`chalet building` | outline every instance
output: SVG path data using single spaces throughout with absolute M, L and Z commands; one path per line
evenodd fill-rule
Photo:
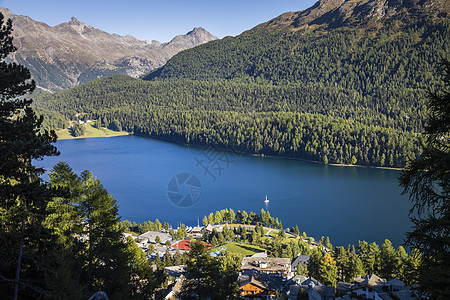
M 203 226 L 196 226 L 192 228 L 189 232 L 191 234 L 195 237 L 202 237 L 203 232 L 204 228 Z
M 395 278 L 387 282 L 386 281 L 373 285 L 365 284 L 367 285 L 358 286 L 352 289 L 352 294 L 360 297 L 364 297 L 368 299 L 383 300 L 394 300 L 398 299 L 405 300 L 411 300 L 418 299 L 417 295 L 414 292 L 409 286 L 407 286 L 397 278 Z
M 147 240 L 148 243 L 156 244 L 156 238 L 159 237 L 160 241 L 160 243 L 164 244 L 168 241 L 171 241 L 172 239 L 171 235 L 167 233 L 158 232 L 154 231 L 148 231 L 138 236 L 138 238 L 145 242 Z
M 307 277 L 302 275 L 296 275 L 286 284 L 283 290 L 287 297 L 287 299 L 296 300 L 302 297 L 308 297 L 308 299 L 317 300 L 333 300 L 336 296 L 334 287 L 326 286 L 315 279 L 311 277 Z
M 182 298 L 179 295 L 182 289 L 182 285 L 184 280 L 184 275 L 179 276 L 181 277 L 176 278 L 175 282 L 174 282 L 168 286 L 168 287 L 165 291 L 161 291 L 166 295 L 161 299 L 168 300 L 178 300 Z
M 239 275 L 238 281 L 240 289 L 240 297 L 243 299 L 277 299 L 277 291 L 281 291 L 282 281 L 282 277 L 277 274 L 268 274 L 260 271 L 256 269 L 251 269 L 243 272 Z
M 187 271 L 187 265 L 179 265 L 175 266 L 165 267 L 165 272 L 166 276 L 170 277 L 179 278 L 183 273 Z
M 355 278 L 353 284 L 339 282 L 337 288 L 338 293 L 343 296 L 335 299 L 345 300 L 343 299 L 358 299 L 362 298 L 366 299 L 385 300 L 396 300 L 394 299 L 408 300 L 419 299 L 412 289 L 397 278 L 387 281 L 373 274 L 362 277 Z
M 207 234 L 211 234 L 213 231 L 213 226 L 210 224 L 209 224 L 205 227 L 205 231 Z
M 382 285 L 386 283 L 386 280 L 381 278 L 374 274 L 370 274 L 372 275 L 367 275 L 363 277 L 359 276 L 355 278 L 353 283 L 357 284 L 356 285 L 361 287 L 370 286 Z
M 218 234 L 219 233 L 223 232 L 224 228 L 224 226 L 213 226 L 210 224 L 209 224 L 204 228 L 204 232 L 208 235 L 211 235 L 213 232 L 215 228 L 215 230 Z
M 290 258 L 284 258 L 262 257 L 243 257 L 241 264 L 241 270 L 244 271 L 255 269 L 263 273 L 270 274 L 277 274 L 283 277 L 288 277 L 292 276 L 291 267 L 291 262 Z
M 304 265 L 308 265 L 310 258 L 310 256 L 308 255 L 298 255 L 297 257 L 292 260 L 291 265 L 292 272 L 294 272 L 295 273 L 299 264 Z

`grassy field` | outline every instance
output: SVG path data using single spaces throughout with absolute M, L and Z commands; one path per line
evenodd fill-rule
M 272 228 L 264 227 L 264 232 L 265 236 L 261 238 L 262 242 L 269 238 L 273 240 L 274 238 L 278 237 L 279 231 L 281 230 Z M 291 240 L 298 240 L 298 238 L 294 235 L 287 233 L 286 232 L 286 237 L 281 242 L 285 244 L 290 243 Z M 232 228 L 237 228 L 240 226 L 247 228 L 248 230 L 252 230 L 255 226 L 256 225 L 251 225 L 233 224 L 228 225 Z
M 214 248 L 213 250 L 217 250 L 223 248 L 230 252 L 240 254 L 245 256 L 249 256 L 254 254 L 257 253 L 264 252 L 266 249 L 256 245 L 244 244 L 234 242 L 230 242 L 230 243 Z
M 105 128 L 98 129 L 93 127 L 90 123 L 85 125 L 81 125 L 86 128 L 86 133 L 82 136 L 76 137 L 77 138 L 83 138 L 102 137 L 106 137 L 119 136 L 128 135 L 128 133 L 123 131 L 119 132 L 110 130 Z M 69 129 L 64 129 L 56 132 L 57 135 L 59 140 L 66 139 L 74 139 L 76 138 L 70 134 Z

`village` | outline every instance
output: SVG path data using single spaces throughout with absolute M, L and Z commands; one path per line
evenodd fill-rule
M 337 281 L 335 285 L 326 285 L 308 274 L 308 267 L 312 256 L 303 254 L 318 249 L 327 256 L 332 250 L 326 247 L 324 241 L 316 242 L 305 234 L 296 234 L 294 230 L 280 231 L 276 228 L 232 223 L 224 224 L 188 227 L 182 225 L 175 230 L 170 228 L 167 223 L 158 225 L 162 229 L 158 231 L 150 230 L 138 235 L 132 232 L 123 235 L 133 238 L 137 244 L 146 254 L 147 259 L 151 262 L 161 262 L 169 257 L 188 255 L 191 242 L 202 242 L 211 257 L 219 257 L 228 251 L 241 256 L 241 260 L 237 280 L 239 287 L 239 298 L 244 299 L 309 299 L 320 300 L 343 299 L 349 300 L 354 299 L 406 300 L 411 299 L 418 299 L 413 287 L 409 286 L 398 278 L 385 279 L 373 274 L 358 275 L 346 281 Z M 165 289 L 161 289 L 161 299 L 181 299 L 179 295 L 182 288 L 185 273 L 187 268 L 185 264 L 164 266 L 166 281 Z M 301 250 L 292 257 L 277 257 L 265 245 L 270 244 L 269 240 L 277 240 L 277 238 L 287 243 L 281 246 L 286 247 L 295 240 L 308 246 L 308 251 Z M 258 232 L 264 233 L 263 242 L 258 235 L 259 244 L 251 243 L 240 235 L 243 231 Z M 229 235 L 231 231 L 234 236 L 226 241 L 217 242 L 216 235 Z M 151 266 L 155 272 L 157 268 L 156 263 Z M 207 243 L 213 239 L 214 243 Z

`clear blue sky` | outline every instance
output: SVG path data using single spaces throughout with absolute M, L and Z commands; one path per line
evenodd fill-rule
M 303 10 L 313 5 L 317 0 L 189 0 L 78 0 L 0 0 L 0 6 L 8 8 L 15 14 L 28 16 L 37 21 L 43 22 L 53 26 L 69 20 L 74 17 L 94 27 L 110 33 L 116 33 L 122 35 L 130 34 L 141 40 L 157 40 L 164 43 L 179 34 L 184 34 L 196 27 L 202 27 L 218 37 L 222 38 L 229 35 L 234 36 L 259 24 L 269 20 L 285 12 Z

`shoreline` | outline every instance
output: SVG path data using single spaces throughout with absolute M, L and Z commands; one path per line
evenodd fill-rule
M 95 128 L 90 124 L 85 124 L 81 126 L 84 126 L 86 130 L 84 135 L 76 137 L 72 136 L 69 132 L 69 128 L 64 129 L 56 131 L 54 132 L 58 135 L 58 140 L 84 139 L 87 138 L 101 138 L 110 137 L 123 136 L 130 135 L 131 133 L 124 131 L 119 131 L 121 132 L 111 130 L 103 127 L 101 129 Z
M 240 155 L 246 155 L 265 158 L 279 158 L 300 161 L 318 164 L 321 165 L 325 165 L 337 167 L 354 167 L 369 168 L 391 170 L 400 171 L 404 169 L 401 167 L 388 167 L 376 166 L 364 165 L 342 164 L 338 164 L 332 163 L 324 164 L 323 162 L 304 159 L 292 157 L 282 156 L 281 155 L 277 156 L 271 155 L 250 153 L 241 151 L 237 151 L 230 149 L 222 148 L 218 147 L 214 147 L 215 151 L 216 150 L 224 151 L 232 153 L 236 153 Z M 136 135 L 131 133 L 128 135 L 131 135 L 159 140 L 189 147 L 209 147 L 204 145 L 191 144 L 187 144 L 182 142 L 172 140 L 148 135 Z
M 352 164 L 342 164 L 332 163 L 324 164 L 323 162 L 305 159 L 285 156 L 277 155 L 278 156 L 273 155 L 259 154 L 251 153 L 218 147 L 214 147 L 215 150 L 225 151 L 230 153 L 234 153 L 240 155 L 247 155 L 256 157 L 267 158 L 276 158 L 286 159 L 305 162 L 336 167 L 351 167 L 370 168 L 388 170 L 400 171 L 404 168 L 398 167 L 388 167 Z M 130 132 L 122 131 L 120 132 L 114 132 L 118 134 L 99 136 L 88 136 L 72 137 L 74 136 L 60 138 L 58 135 L 58 140 L 82 139 L 89 138 L 105 138 L 123 136 L 134 136 L 153 139 L 176 144 L 185 146 L 190 147 L 207 147 L 209 146 L 194 144 L 187 144 L 183 142 L 172 140 L 165 138 L 141 134 L 135 134 Z
M 81 139 L 98 138 L 111 138 L 116 137 L 132 135 L 129 133 L 125 133 L 123 134 L 112 135 L 96 136 L 84 136 L 72 137 L 74 136 L 68 137 L 58 137 L 57 141 L 62 140 L 74 140 Z

